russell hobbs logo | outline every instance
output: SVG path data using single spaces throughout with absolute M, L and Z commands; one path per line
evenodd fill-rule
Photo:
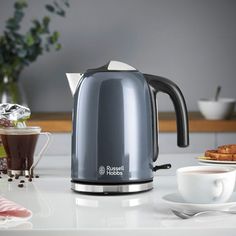
M 123 165 L 121 166 L 105 166 L 107 167 L 101 166 L 99 167 L 98 171 L 100 175 L 123 175 L 124 170 L 124 166 Z
M 99 169 L 99 173 L 100 175 L 104 175 L 105 173 L 105 167 L 104 166 L 100 166 Z

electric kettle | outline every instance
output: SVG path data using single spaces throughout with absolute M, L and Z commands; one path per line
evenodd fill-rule
M 74 73 L 66 73 L 74 99 L 74 105 L 72 119 L 73 126 L 72 135 L 71 188 L 75 191 L 86 193 L 111 193 L 115 194 L 139 192 L 150 190 L 153 186 L 153 171 L 163 168 L 169 168 L 171 165 L 155 166 L 153 163 L 157 160 L 158 154 L 158 128 L 156 94 L 161 91 L 168 94 L 173 102 L 176 114 L 177 128 L 177 136 L 178 146 L 185 147 L 189 145 L 188 120 L 187 110 L 184 98 L 180 90 L 175 83 L 165 78 L 147 74 L 143 74 L 134 68 L 124 63 L 116 61 L 110 61 L 108 64 L 99 68 L 87 70 L 84 74 Z

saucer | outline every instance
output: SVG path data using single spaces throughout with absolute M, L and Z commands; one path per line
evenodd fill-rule
M 162 197 L 163 200 L 167 203 L 170 208 L 170 209 L 182 211 L 190 212 L 192 213 L 201 211 L 212 210 L 228 210 L 232 208 L 235 208 L 236 210 L 236 192 L 234 192 L 231 197 L 227 202 L 223 203 L 203 204 L 201 204 L 189 203 L 184 200 L 179 193 L 174 193 L 168 194 Z
M 197 157 L 197 159 L 200 164 L 209 165 L 223 166 L 232 167 L 236 167 L 236 161 L 227 161 L 211 160 L 205 158 L 207 157 Z

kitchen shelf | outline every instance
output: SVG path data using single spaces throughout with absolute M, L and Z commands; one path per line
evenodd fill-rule
M 63 113 L 33 113 L 30 120 L 27 123 L 28 126 L 38 126 L 42 127 L 43 131 L 53 132 L 57 133 L 66 132 L 71 132 L 72 126 L 71 117 L 71 113 Z M 206 120 L 197 112 L 189 112 L 189 122 L 190 132 L 236 132 L 236 113 L 231 120 L 220 120 L 214 121 Z M 171 112 L 159 112 L 159 128 L 160 132 L 176 132 L 176 126 L 175 113 Z

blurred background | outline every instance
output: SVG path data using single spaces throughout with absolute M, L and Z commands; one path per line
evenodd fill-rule
M 21 75 L 20 80 L 25 89 L 29 106 L 34 111 L 71 111 L 72 105 L 72 97 L 65 76 L 65 72 L 83 72 L 89 68 L 94 68 L 104 65 L 110 60 L 118 60 L 129 64 L 142 72 L 164 76 L 176 82 L 182 90 L 187 102 L 188 110 L 193 111 L 198 110 L 197 103 L 198 98 L 210 98 L 214 96 L 217 85 L 222 85 L 222 96 L 235 98 L 236 80 L 236 1 L 231 0 L 125 0 L 69 0 L 71 7 L 67 10 L 65 19 L 56 16 L 52 18 L 51 28 L 59 31 L 61 35 L 60 40 L 62 47 L 61 51 L 46 53 L 39 57 L 37 61 L 29 66 Z M 22 31 L 29 28 L 34 17 L 41 19 L 47 12 L 43 6 L 51 0 L 28 0 L 29 6 L 26 10 L 26 16 L 23 23 Z M 3 31 L 5 26 L 5 20 L 13 14 L 13 0 L 0 0 L 0 35 Z M 166 99 L 165 95 L 159 95 L 159 111 L 172 111 L 173 109 L 169 99 Z

